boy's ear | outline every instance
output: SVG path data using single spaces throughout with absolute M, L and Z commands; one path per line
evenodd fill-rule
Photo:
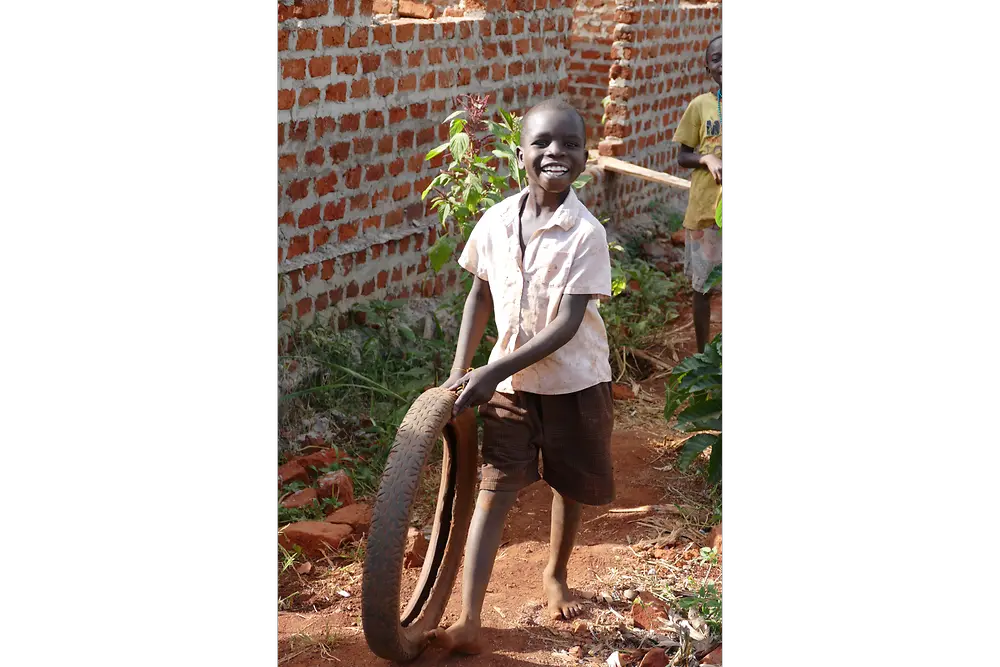
M 523 155 L 523 151 L 519 145 L 516 149 L 516 155 L 519 168 L 525 168 L 524 160 Z

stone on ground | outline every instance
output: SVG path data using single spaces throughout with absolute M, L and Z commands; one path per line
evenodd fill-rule
M 408 531 L 407 540 L 404 558 L 404 568 L 417 568 L 423 566 L 424 560 L 429 545 L 421 530 L 411 526 Z
M 353 484 L 348 474 L 342 470 L 338 470 L 324 475 L 318 479 L 318 487 L 319 497 L 323 499 L 332 497 L 338 500 L 343 507 L 354 503 L 354 495 Z
M 722 647 L 721 645 L 711 652 L 702 660 L 702 664 L 715 665 L 721 667 L 722 663 Z
M 293 459 L 307 470 L 311 467 L 319 469 L 325 468 L 337 462 L 341 459 L 341 454 L 335 449 L 331 448 L 327 448 L 313 453 Z
M 612 391 L 613 399 L 621 401 L 626 400 L 631 400 L 635 398 L 635 395 L 632 389 L 628 386 L 623 384 L 616 383 L 612 385 Z
M 667 619 L 667 609 L 663 602 L 647 592 L 643 591 L 638 593 L 638 597 L 634 601 L 631 610 L 634 626 L 648 630 L 656 630 L 661 628 L 663 624 Z
M 309 475 L 305 468 L 299 462 L 292 461 L 283 465 L 278 468 L 278 475 L 279 487 L 296 481 L 308 484 L 310 480 Z
M 296 492 L 281 502 L 281 507 L 292 509 L 305 507 L 310 505 L 314 502 L 318 500 L 316 489 L 310 487 Z
M 639 667 L 667 667 L 668 661 L 664 648 L 654 648 L 647 652 L 639 664 Z
M 317 521 L 304 521 L 290 524 L 284 527 L 279 533 L 279 543 L 285 548 L 290 550 L 297 546 L 301 548 L 304 556 L 308 558 L 321 558 L 325 552 L 336 550 L 351 537 L 352 530 L 351 526 L 344 524 L 334 524 Z
M 358 503 L 337 509 L 326 517 L 325 522 L 345 524 L 352 526 L 354 534 L 359 536 L 367 533 L 371 523 L 372 513 L 370 506 L 364 503 Z

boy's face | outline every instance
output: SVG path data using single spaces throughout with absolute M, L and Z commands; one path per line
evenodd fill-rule
M 583 124 L 578 115 L 570 111 L 555 109 L 542 109 L 529 116 L 528 121 L 521 129 L 521 143 L 517 151 L 519 163 L 526 171 L 529 184 L 538 184 L 545 192 L 562 193 L 568 190 L 586 167 L 587 156 Z
M 712 43 L 707 52 L 706 59 L 706 67 L 712 79 L 722 88 L 722 38 Z

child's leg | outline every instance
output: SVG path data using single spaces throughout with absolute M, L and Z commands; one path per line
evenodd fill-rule
M 614 413 L 610 382 L 604 382 L 571 394 L 547 396 L 541 398 L 541 413 L 544 419 L 544 443 L 543 447 L 544 479 L 553 488 L 549 561 L 543 575 L 543 586 L 549 603 L 549 614 L 554 618 L 572 619 L 582 611 L 582 603 L 572 598 L 567 582 L 568 563 L 580 525 L 583 505 L 605 505 L 614 499 L 613 468 L 611 454 L 611 439 L 614 422 Z
M 572 619 L 583 610 L 580 601 L 572 598 L 567 583 L 568 562 L 573 548 L 582 512 L 582 505 L 553 489 L 553 498 L 551 511 L 550 558 L 543 575 L 543 585 L 548 598 L 549 613 L 554 618 Z
M 470 527 L 465 553 L 462 597 L 463 607 L 459 620 L 446 630 L 431 631 L 428 635 L 438 645 L 455 652 L 476 653 L 482 650 L 479 634 L 481 625 L 481 610 L 501 539 L 506 516 L 516 499 L 518 490 L 541 478 L 538 472 L 538 447 L 534 440 L 537 426 L 530 398 L 524 394 L 508 395 L 496 392 L 489 403 L 480 407 L 479 413 L 483 420 L 482 471 L 479 496 Z
M 446 630 L 432 630 L 427 637 L 446 650 L 471 654 L 481 652 L 483 647 L 479 639 L 482 607 L 501 539 L 506 516 L 517 497 L 517 491 L 496 491 L 480 490 L 466 545 L 462 600 L 463 607 L 459 620 Z
M 710 339 L 711 303 L 711 286 L 705 284 L 713 269 L 721 263 L 722 257 L 721 236 L 718 229 L 711 227 L 703 230 L 687 230 L 685 242 L 685 274 L 690 278 L 693 291 L 692 312 L 696 337 L 697 353 L 703 353 Z
M 697 348 L 697 353 L 703 353 L 709 341 L 711 308 L 711 292 L 703 293 L 695 290 L 693 296 L 693 316 Z

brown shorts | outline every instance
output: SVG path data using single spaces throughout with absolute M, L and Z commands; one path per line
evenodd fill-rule
M 516 491 L 542 478 L 560 494 L 587 505 L 600 505 L 610 503 L 614 497 L 611 443 L 614 416 L 610 383 L 602 383 L 574 393 L 559 395 L 543 395 L 517 391 L 513 396 L 497 392 L 487 404 L 480 407 L 480 414 L 484 421 L 483 465 L 480 489 L 499 491 Z M 538 471 L 539 450 L 542 458 L 543 474 Z

